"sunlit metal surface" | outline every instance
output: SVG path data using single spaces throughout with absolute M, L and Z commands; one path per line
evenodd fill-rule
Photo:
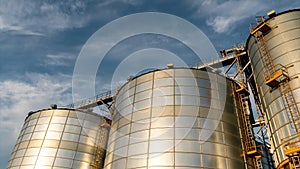
M 262 106 L 266 113 L 266 123 L 268 126 L 270 142 L 274 151 L 274 158 L 276 165 L 285 160 L 286 158 L 283 151 L 283 144 L 281 139 L 290 136 L 296 132 L 291 122 L 291 117 L 289 117 L 284 104 L 284 100 L 281 94 L 280 87 L 273 89 L 265 84 L 263 73 L 263 68 L 262 57 L 259 51 L 259 46 L 255 41 L 254 37 L 250 36 L 247 43 L 247 48 L 249 51 L 251 62 L 253 68 L 259 94 L 262 101 Z M 300 80 L 293 78 L 300 75 L 300 10 L 292 10 L 269 19 L 268 21 L 272 29 L 265 36 L 266 43 L 268 48 L 274 65 L 280 64 L 284 66 L 288 66 L 293 65 L 293 67 L 288 68 L 289 75 L 292 77 L 289 83 L 293 93 L 297 105 L 299 110 L 300 96 Z
M 97 114 L 90 112 L 76 111 L 73 109 L 50 109 L 48 110 L 43 110 L 32 113 L 29 114 L 26 119 L 13 151 L 7 167 L 7 169 L 13 169 L 20 168 L 24 169 L 59 168 L 71 168 L 90 169 L 95 161 L 97 146 L 102 148 L 102 152 L 100 152 L 100 166 L 103 166 L 105 155 L 105 151 L 109 129 L 108 127 L 101 127 L 100 125 L 105 123 L 105 119 Z M 104 136 L 100 139 L 96 136 L 101 133 Z
M 168 169 L 181 168 L 204 168 L 241 169 L 245 167 L 241 155 L 241 149 L 240 138 L 238 129 L 232 92 L 231 81 L 224 78 L 218 75 L 198 70 L 190 69 L 168 69 L 151 72 L 134 78 L 122 87 L 116 97 L 116 110 L 113 116 L 113 122 L 108 145 L 108 150 L 104 169 L 152 168 Z M 221 105 L 220 100 L 224 101 L 223 108 Z M 209 80 L 209 75 L 215 77 Z

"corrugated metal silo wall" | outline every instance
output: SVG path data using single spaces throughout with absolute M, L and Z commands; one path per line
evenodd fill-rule
M 98 114 L 70 109 L 51 109 L 47 110 L 43 110 L 32 113 L 30 113 L 26 119 L 13 151 L 7 167 L 7 169 L 24 168 L 36 169 L 47 168 L 58 168 L 91 169 L 93 165 L 97 165 L 97 168 L 103 167 L 105 155 L 105 151 L 108 137 L 109 129 L 108 127 L 99 127 L 100 124 L 105 122 L 103 118 Z M 98 137 L 100 133 L 104 137 Z M 100 158 L 96 161 L 95 157 Z
M 232 93 L 232 82 L 222 76 L 198 70 L 186 69 L 167 69 L 152 72 L 139 76 L 130 81 L 121 88 L 116 98 L 116 111 L 114 114 L 105 163 L 105 169 L 153 168 L 167 169 L 176 168 L 206 168 L 241 169 L 245 167 L 241 155 L 241 147 L 240 138 Z
M 257 83 L 258 91 L 264 109 L 266 113 L 266 118 L 268 127 L 269 135 L 274 153 L 274 158 L 276 166 L 286 158 L 283 152 L 282 139 L 295 133 L 294 127 L 291 124 L 291 120 L 285 108 L 284 103 L 285 103 L 279 88 L 271 90 L 271 88 L 265 84 L 263 72 L 264 68 L 258 44 L 253 36 L 249 36 L 247 43 L 247 48 L 249 52 L 249 56 L 254 70 L 254 75 Z M 291 10 L 278 15 L 268 20 L 272 28 L 271 31 L 264 36 L 274 65 L 281 64 L 284 66 L 295 65 L 287 70 L 291 77 L 300 76 L 300 10 Z M 300 109 L 300 81 L 298 77 L 297 79 L 292 79 L 289 83 L 293 92 L 298 109 Z

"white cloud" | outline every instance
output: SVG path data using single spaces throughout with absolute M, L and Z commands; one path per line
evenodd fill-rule
M 139 0 L 120 0 L 124 3 L 129 4 L 135 6 L 142 4 L 143 1 Z
M 213 20 L 205 22 L 208 23 L 206 24 L 213 27 L 214 31 L 218 32 L 219 33 L 224 33 L 229 31 L 231 27 L 235 27 L 234 26 L 233 24 L 238 21 L 242 19 L 240 18 L 232 17 L 216 16 Z
M 29 81 L 27 82 L 16 80 L 0 81 L 0 147 L 0 157 L 1 161 L 5 163 L 6 162 L 1 160 L 8 160 L 9 154 L 12 150 L 25 118 L 28 112 L 37 110 L 39 109 L 48 108 L 50 104 L 55 103 L 59 105 L 65 105 L 71 102 L 71 77 L 65 75 L 49 76 L 51 75 L 31 73 L 23 77 Z
M 84 0 L 75 0 L 53 1 L 19 0 L 0 0 L 0 31 L 9 31 L 18 32 L 15 34 L 35 35 L 39 36 L 57 31 L 61 31 L 67 29 L 77 28 L 81 28 L 87 25 L 91 20 L 104 21 L 110 20 L 119 16 L 120 10 L 116 10 L 114 5 L 117 3 L 124 5 L 130 5 L 135 6 L 141 4 L 141 1 L 137 0 L 110 0 L 96 1 L 88 2 Z
M 84 26 L 88 20 L 81 15 L 85 9 L 85 5 L 84 1 L 60 1 L 49 3 L 41 1 L 36 1 L 32 0 L 28 1 L 22 0 L 12 0 L 8 1 L 0 0 L 0 31 L 13 31 L 18 33 L 16 34 L 35 35 L 44 35 L 40 32 L 50 32 L 59 30 L 63 30 L 69 28 L 76 28 Z
M 40 36 L 44 36 L 44 34 L 38 32 L 30 31 L 32 30 L 27 30 L 19 26 L 16 26 L 10 25 L 4 21 L 4 20 L 0 15 L 0 30 L 5 31 L 10 31 L 14 34 L 29 35 Z
M 77 59 L 76 58 L 76 56 L 66 53 L 60 53 L 58 54 L 49 54 L 47 55 L 45 60 L 44 61 L 44 65 L 49 66 L 47 65 L 54 66 L 70 66 L 70 61 Z
M 206 24 L 214 29 L 215 32 L 222 33 L 228 32 L 229 33 L 237 27 L 238 27 L 238 23 L 241 22 L 246 19 L 254 16 L 258 13 L 269 8 L 268 4 L 267 3 L 263 1 L 241 0 L 234 0 L 220 1 L 207 0 L 203 1 L 194 1 L 193 5 L 197 6 L 197 14 L 200 16 L 204 16 L 206 20 Z

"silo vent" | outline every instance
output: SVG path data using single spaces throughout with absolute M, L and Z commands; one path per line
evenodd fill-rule
M 168 65 L 167 63 L 167 68 L 174 68 L 174 64 L 170 63 Z
M 269 18 L 275 17 L 273 16 L 276 16 L 276 11 L 274 10 L 270 11 L 266 14 L 270 17 Z
M 130 81 L 135 77 L 131 75 L 127 77 L 127 81 Z
M 51 104 L 50 107 L 52 109 L 57 109 L 57 105 L 55 104 Z

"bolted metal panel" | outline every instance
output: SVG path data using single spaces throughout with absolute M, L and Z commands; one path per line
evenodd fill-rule
M 97 168 L 103 168 L 109 131 L 109 127 L 100 124 L 106 124 L 106 120 L 101 116 L 91 112 L 87 112 L 71 109 L 50 109 L 48 110 L 42 110 L 35 112 L 29 114 L 26 119 L 13 151 L 7 167 L 7 169 L 24 168 L 34 168 L 38 169 L 43 168 L 64 168 L 85 169 L 96 168 L 93 166 L 97 165 Z M 99 159 L 95 159 L 96 156 Z
M 263 73 L 264 67 L 261 52 L 260 54 L 259 46 L 256 42 L 254 36 L 249 36 L 247 43 L 247 48 L 249 52 L 249 55 L 254 72 L 254 76 L 256 80 L 259 96 L 261 100 L 263 109 L 266 112 L 265 117 L 270 139 L 270 142 L 274 151 L 274 156 L 275 164 L 277 165 L 286 159 L 283 149 L 283 144 L 282 139 L 295 134 L 295 128 L 293 127 L 291 118 L 288 114 L 280 88 L 272 88 L 266 85 Z M 296 105 L 300 110 L 300 84 L 299 78 L 292 78 L 300 75 L 300 10 L 292 10 L 283 13 L 271 18 L 266 21 L 272 29 L 264 35 L 265 41 L 274 65 L 280 64 L 287 67 L 292 65 L 294 66 L 287 69 L 292 80 L 288 82 L 294 97 Z
M 243 160 L 241 156 L 241 148 L 240 139 L 233 98 L 230 94 L 232 93 L 232 82 L 219 75 L 198 70 L 190 69 L 168 69 L 151 72 L 134 78 L 122 87 L 116 97 L 115 106 L 115 112 L 113 116 L 113 121 L 108 144 L 107 155 L 105 162 L 105 169 L 154 168 L 220 168 L 225 169 L 240 168 L 244 168 Z

